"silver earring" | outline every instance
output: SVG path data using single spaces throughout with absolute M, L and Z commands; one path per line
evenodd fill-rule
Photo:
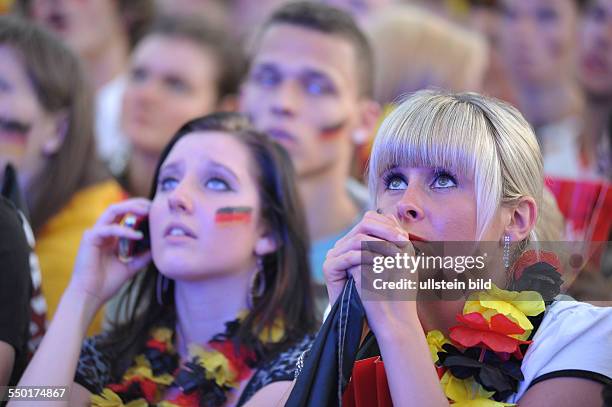
M 251 279 L 248 298 L 249 307 L 252 308 L 255 300 L 263 296 L 266 286 L 265 275 L 263 267 L 263 261 L 262 257 L 257 257 L 256 262 L 257 266 L 256 270 Z
M 163 298 L 163 297 L 167 290 L 169 281 L 167 278 L 160 273 L 158 273 L 156 280 L 156 298 L 159 305 L 164 305 Z
M 510 251 L 510 236 L 508 235 L 504 235 L 504 248 L 503 257 L 504 265 L 505 269 L 508 269 L 509 265 Z

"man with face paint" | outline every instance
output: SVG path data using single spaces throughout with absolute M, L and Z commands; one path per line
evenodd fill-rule
M 312 243 L 311 258 L 313 276 L 319 281 L 323 280 L 322 267 L 327 251 L 333 247 L 337 239 L 349 230 L 366 208 L 367 190 L 349 175 L 355 147 L 366 142 L 373 132 L 380 113 L 379 106 L 372 100 L 372 57 L 368 41 L 349 15 L 335 8 L 320 3 L 296 2 L 282 7 L 274 12 L 263 25 L 250 52 L 251 59 L 249 73 L 241 88 L 240 108 L 249 114 L 255 125 L 283 144 L 289 152 L 297 172 L 299 188 L 306 210 L 308 229 Z

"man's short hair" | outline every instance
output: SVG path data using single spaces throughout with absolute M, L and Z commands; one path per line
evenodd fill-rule
M 360 96 L 371 98 L 373 94 L 373 58 L 371 49 L 367 38 L 357 25 L 351 15 L 339 9 L 320 3 L 305 1 L 299 1 L 284 5 L 273 12 L 263 24 L 258 35 L 259 41 L 268 28 L 277 24 L 285 24 L 297 26 L 327 34 L 334 35 L 345 39 L 350 42 L 355 51 L 355 64 L 358 74 L 358 84 Z

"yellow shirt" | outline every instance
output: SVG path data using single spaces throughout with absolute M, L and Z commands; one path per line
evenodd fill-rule
M 36 237 L 35 251 L 39 259 L 42 277 L 42 289 L 48 305 L 47 318 L 51 319 L 57 307 L 62 295 L 70 280 L 81 239 L 85 230 L 93 226 L 102 213 L 112 204 L 125 199 L 126 195 L 115 181 L 111 180 L 93 185 L 78 191 L 59 213 L 52 217 L 44 226 Z M 103 314 L 102 309 L 96 316 L 88 332 L 88 336 L 97 333 L 101 330 Z

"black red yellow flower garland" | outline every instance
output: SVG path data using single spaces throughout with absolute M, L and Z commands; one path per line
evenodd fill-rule
M 216 336 L 204 346 L 189 345 L 189 361 L 179 368 L 179 358 L 173 345 L 173 331 L 165 326 L 152 329 L 143 353 L 135 357 L 133 365 L 126 372 L 120 382 L 107 385 L 100 394 L 91 396 L 92 406 L 103 407 L 147 407 L 151 406 L 166 407 L 194 406 L 211 407 L 223 405 L 227 399 L 227 393 L 239 386 L 240 381 L 248 377 L 261 358 L 255 351 L 243 347 L 236 349 L 232 340 L 246 314 L 242 313 L 236 320 L 226 323 L 226 332 Z M 253 340 L 264 344 L 279 342 L 284 336 L 284 325 L 279 318 L 272 326 L 265 329 Z M 164 400 L 167 390 L 172 387 L 178 388 L 177 395 L 170 400 Z
M 562 280 L 559 274 L 559 262 L 551 253 L 528 251 L 518 260 L 513 269 L 513 281 L 511 288 L 515 289 L 519 288 L 523 291 L 505 291 L 494 286 L 490 290 L 471 294 L 464 306 L 462 314 L 457 315 L 458 325 L 451 328 L 448 339 L 438 330 L 427 333 L 427 342 L 440 379 L 442 388 L 453 407 L 493 407 L 514 405 L 501 402 L 518 390 L 518 383 L 524 379 L 521 370 L 522 358 L 542 318 L 547 304 L 559 293 Z

